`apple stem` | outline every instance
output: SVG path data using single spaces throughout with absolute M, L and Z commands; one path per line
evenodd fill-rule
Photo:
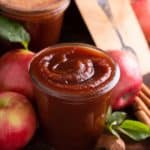
M 28 45 L 30 44 L 26 41 L 22 41 L 21 43 L 26 51 L 27 49 L 28 51 Z

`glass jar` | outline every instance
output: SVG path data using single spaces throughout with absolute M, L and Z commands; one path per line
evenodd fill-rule
M 100 135 L 104 128 L 106 115 L 107 110 L 110 103 L 111 97 L 111 92 L 114 87 L 117 83 L 119 79 L 120 74 L 118 66 L 112 60 L 106 53 L 99 49 L 90 45 L 78 43 L 60 44 L 47 48 L 36 54 L 31 63 L 29 71 L 32 80 L 35 85 L 35 93 L 37 100 L 38 111 L 43 129 L 49 143 L 57 150 L 91 150 L 93 149 L 97 139 Z
M 64 13 L 68 6 L 69 6 L 70 0 L 33 0 L 29 1 L 23 0 L 0 0 L 0 6 L 1 10 L 0 14 L 8 17 L 21 23 L 30 34 L 31 36 L 31 40 L 29 48 L 34 51 L 37 51 L 42 49 L 57 42 L 59 38 L 63 20 Z M 3 42 L 1 39 L 0 43 L 4 50 L 10 49 L 11 48 L 9 43 L 3 40 Z

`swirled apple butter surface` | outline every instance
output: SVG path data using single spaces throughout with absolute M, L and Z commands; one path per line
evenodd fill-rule
M 96 48 L 89 45 L 81 44 L 60 44 L 55 46 L 47 48 L 36 55 L 33 59 L 30 66 L 30 74 L 32 79 L 36 86 L 36 92 L 38 108 L 42 126 L 45 132 L 47 138 L 50 144 L 57 150 L 92 150 L 97 138 L 100 134 L 102 132 L 105 120 L 105 115 L 110 102 L 110 96 L 112 88 L 116 85 L 119 79 L 119 72 L 118 68 L 111 58 L 104 52 Z
M 70 0 L 0 0 L 0 6 L 1 10 L 0 14 L 16 21 L 22 24 L 29 33 L 30 33 L 31 37 L 31 41 L 29 47 L 31 50 L 36 51 L 40 50 L 45 47 L 51 45 L 55 43 L 59 40 L 60 33 L 62 25 L 64 13 L 68 6 L 69 6 Z M 0 41 L 1 46 L 6 50 L 10 49 L 8 43 Z

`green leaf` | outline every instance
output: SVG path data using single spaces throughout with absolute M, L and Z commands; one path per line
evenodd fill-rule
M 11 42 L 16 42 L 21 43 L 24 47 L 25 48 L 27 49 L 28 47 L 28 45 L 30 41 L 30 37 L 26 30 L 25 30 L 23 26 L 15 21 L 13 21 L 5 17 L 1 16 L 0 17 L 0 37 Z
M 120 125 L 125 119 L 127 115 L 125 112 L 121 112 L 117 111 L 115 112 L 114 112 L 110 115 L 109 116 L 106 122 L 108 125 Z
M 136 141 L 144 140 L 145 139 L 149 137 L 150 137 L 150 127 L 138 121 L 132 120 L 125 120 L 117 129 L 124 134 L 128 136 L 132 139 Z
M 112 111 L 112 107 L 110 106 L 109 105 L 106 116 L 106 120 L 110 120 L 108 119 L 111 117 Z
M 113 110 L 109 109 L 107 115 L 106 120 L 107 118 L 106 123 L 106 127 L 112 134 L 118 138 L 120 137 L 119 134 L 120 131 L 122 133 L 134 140 L 137 141 L 143 140 L 150 137 L 150 127 L 143 123 L 138 121 L 132 120 L 125 120 L 127 115 L 125 112 L 121 112 L 117 111 L 112 113 L 112 111 Z
M 118 138 L 120 138 L 120 137 L 117 131 L 110 125 L 109 127 L 108 125 L 108 130 L 115 136 Z

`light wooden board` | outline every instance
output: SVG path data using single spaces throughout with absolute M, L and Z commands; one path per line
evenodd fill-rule
M 149 63 L 150 57 L 150 51 L 147 43 L 140 27 L 133 11 L 128 0 L 109 0 L 116 26 L 119 30 L 126 44 L 132 47 L 136 52 L 139 61 L 141 66 L 141 70 L 143 75 L 150 73 L 150 61 Z M 100 6 L 98 5 L 97 0 L 75 0 L 75 2 L 80 11 L 81 14 L 94 41 L 97 47 L 101 48 L 105 50 L 112 49 L 120 49 L 121 47 L 120 42 L 113 28 L 111 23 L 105 14 Z

